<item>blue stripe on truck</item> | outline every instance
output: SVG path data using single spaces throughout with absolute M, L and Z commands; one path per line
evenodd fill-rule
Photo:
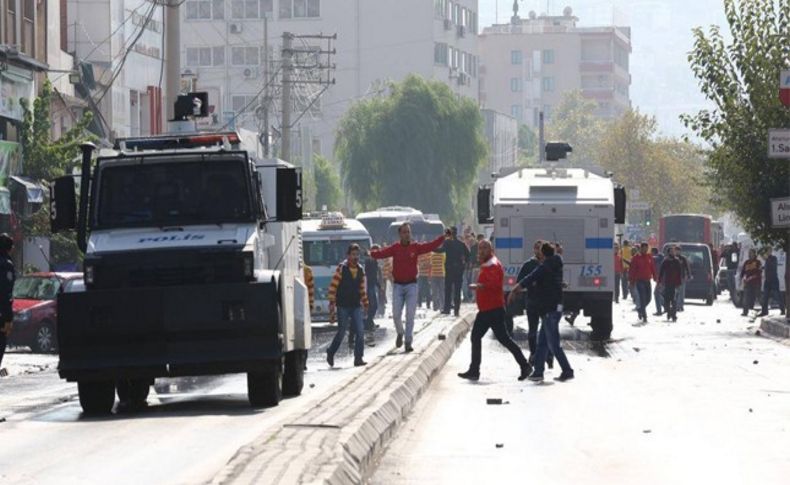
M 522 249 L 524 244 L 524 238 L 495 238 L 495 249 Z
M 613 244 L 614 242 L 612 238 L 586 238 L 585 243 L 585 249 L 613 249 Z

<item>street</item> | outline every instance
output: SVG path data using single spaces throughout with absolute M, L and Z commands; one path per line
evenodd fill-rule
M 545 384 L 516 382 L 517 368 L 509 353 L 492 338 L 484 338 L 481 380 L 475 384 L 457 378 L 456 373 L 465 371 L 469 362 L 468 337 L 439 375 L 387 450 L 371 482 L 376 484 L 583 483 L 750 483 L 773 484 L 786 483 L 790 467 L 790 386 L 790 346 L 754 334 L 756 329 L 723 296 L 711 307 L 688 301 L 676 324 L 668 324 L 656 316 L 646 325 L 639 325 L 631 301 L 616 304 L 613 342 L 597 349 L 584 339 L 585 334 L 562 324 L 563 343 L 577 378 L 566 383 L 553 382 L 560 369 L 548 374 Z M 490 397 L 502 399 L 503 405 L 485 404 Z

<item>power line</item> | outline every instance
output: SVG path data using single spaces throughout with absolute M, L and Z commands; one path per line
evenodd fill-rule
M 278 68 L 269 78 L 264 85 L 245 106 L 241 109 L 227 122 L 217 131 L 222 131 L 228 128 L 232 124 L 256 102 L 261 95 L 273 82 L 282 69 Z

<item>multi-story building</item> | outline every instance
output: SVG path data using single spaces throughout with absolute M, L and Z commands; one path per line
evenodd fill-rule
M 631 49 L 630 27 L 577 27 L 578 18 L 574 16 L 570 8 L 566 8 L 562 16 L 538 16 L 532 11 L 525 20 L 515 14 L 510 23 L 485 27 L 479 39 L 480 60 L 480 101 L 482 106 L 510 114 L 521 122 L 535 128 L 538 124 L 539 114 L 542 110 L 547 121 L 551 119 L 552 112 L 567 91 L 578 90 L 587 98 L 598 102 L 597 114 L 605 119 L 615 117 L 630 107 L 629 91 L 631 83 L 629 60 Z
M 488 184 L 492 181 L 491 174 L 498 173 L 506 169 L 516 166 L 518 161 L 518 121 L 512 117 L 490 109 L 481 110 L 484 121 L 484 131 L 489 148 L 488 159 L 481 167 L 478 174 L 478 185 Z
M 332 157 L 337 123 L 353 102 L 383 91 L 384 82 L 401 80 L 411 73 L 446 82 L 456 94 L 478 99 L 477 0 L 397 0 L 187 0 L 182 7 L 181 62 L 184 89 L 195 88 L 209 93 L 212 117 L 205 121 L 208 127 L 236 126 L 262 130 L 262 107 L 266 106 L 274 133 L 280 132 L 280 79 L 282 34 L 338 34 L 333 46 L 337 53 L 329 58 L 325 55 L 305 56 L 296 63 L 306 66 L 313 65 L 312 76 L 316 74 L 319 65 L 333 64 L 335 68 L 330 76 L 336 80 L 315 103 L 320 86 L 313 84 L 293 84 L 294 113 L 291 126 L 292 156 L 309 166 L 313 152 Z M 296 38 L 293 48 L 303 51 L 327 45 L 316 39 Z M 300 69 L 297 78 L 305 81 L 310 75 L 311 69 Z M 269 66 L 264 65 L 265 44 L 268 48 Z M 267 82 L 270 88 L 268 101 L 263 96 Z
M 148 0 L 67 0 L 66 25 L 69 51 L 75 55 L 81 64 L 90 63 L 92 75 L 86 76 L 86 69 L 81 69 L 83 76 L 78 92 L 97 116 L 97 129 L 109 138 L 124 136 L 156 134 L 162 132 L 163 126 L 162 104 L 163 67 L 163 8 L 161 4 Z

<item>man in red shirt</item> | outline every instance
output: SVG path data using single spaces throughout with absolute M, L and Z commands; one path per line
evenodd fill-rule
M 657 280 L 654 261 L 652 256 L 648 252 L 649 247 L 646 242 L 642 242 L 640 246 L 640 252 L 632 258 L 629 270 L 629 280 L 635 287 L 638 293 L 638 305 L 639 318 L 646 323 L 647 319 L 646 309 L 650 302 L 652 293 L 651 280 Z
M 476 302 L 479 310 L 473 325 L 471 336 L 472 355 L 469 370 L 458 374 L 460 378 L 478 381 L 481 361 L 481 342 L 488 329 L 492 329 L 497 340 L 509 350 L 519 364 L 521 372 L 518 380 L 525 380 L 530 374 L 532 369 L 520 348 L 510 337 L 505 324 L 505 303 L 503 286 L 504 280 L 504 268 L 494 254 L 490 241 L 484 240 L 478 244 L 478 257 L 480 268 L 477 283 L 469 286 L 476 291 Z
M 375 259 L 384 259 L 392 257 L 393 263 L 392 271 L 393 281 L 393 316 L 397 334 L 396 347 L 402 347 L 404 340 L 404 329 L 402 323 L 402 315 L 404 303 L 406 307 L 405 352 L 412 352 L 414 319 L 417 305 L 418 289 L 417 283 L 418 269 L 417 265 L 419 256 L 433 251 L 439 248 L 445 241 L 445 236 L 441 236 L 430 242 L 421 243 L 411 242 L 411 225 L 407 222 L 401 225 L 399 229 L 399 242 L 379 250 L 371 250 L 370 255 Z

